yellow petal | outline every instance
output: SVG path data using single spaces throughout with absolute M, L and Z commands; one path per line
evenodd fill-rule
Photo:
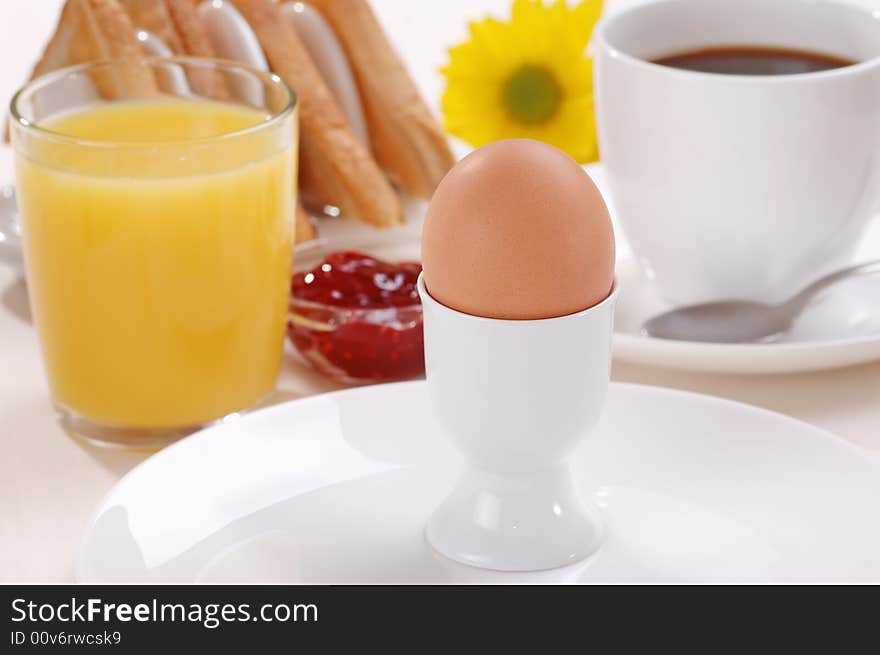
M 602 0 L 583 0 L 572 8 L 563 0 L 513 0 L 510 22 L 503 22 L 490 18 L 470 24 L 470 40 L 449 49 L 449 64 L 442 69 L 446 84 L 441 103 L 446 129 L 476 147 L 500 138 L 523 136 L 540 139 L 561 148 L 580 161 L 591 161 L 597 157 L 592 90 L 592 64 L 585 52 L 594 25 L 602 10 Z M 562 91 L 561 105 L 552 117 L 541 124 L 519 123 L 508 113 L 503 101 L 505 86 L 510 77 L 525 65 L 536 66 L 546 69 L 556 78 Z

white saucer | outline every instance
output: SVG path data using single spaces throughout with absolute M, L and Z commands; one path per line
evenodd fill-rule
M 646 279 L 633 258 L 618 259 L 616 270 L 620 292 L 615 314 L 614 354 L 616 359 L 657 366 L 702 371 L 736 373 L 780 373 L 826 369 L 862 363 L 880 359 L 880 276 L 857 278 L 836 285 L 817 298 L 796 321 L 791 330 L 775 342 L 760 344 L 720 344 L 674 341 L 653 338 L 642 334 L 641 327 L 645 320 L 672 307 L 657 296 L 650 281 Z
M 433 552 L 422 535 L 427 516 L 451 488 L 459 461 L 433 424 L 423 381 L 353 389 L 282 404 L 194 435 L 160 452 L 130 472 L 107 496 L 86 529 L 76 567 L 80 582 L 285 582 L 300 583 L 515 582 L 880 582 L 880 470 L 857 449 L 823 431 L 781 415 L 720 399 L 657 388 L 612 383 L 604 416 L 595 434 L 573 457 L 576 482 L 584 495 L 592 495 L 601 507 L 609 536 L 596 555 L 572 567 L 530 574 L 509 574 L 480 570 L 449 561 Z

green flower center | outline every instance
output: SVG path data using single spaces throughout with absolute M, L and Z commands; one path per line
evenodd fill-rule
M 513 73 L 504 85 L 503 94 L 503 103 L 510 116 L 518 122 L 529 124 L 544 123 L 555 114 L 561 104 L 562 90 L 554 75 L 545 67 L 534 65 L 525 65 Z

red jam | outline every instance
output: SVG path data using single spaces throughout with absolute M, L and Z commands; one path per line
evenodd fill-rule
M 318 369 L 338 379 L 349 382 L 373 382 L 410 379 L 424 374 L 422 314 L 416 284 L 422 266 L 413 262 L 389 263 L 358 252 L 344 251 L 330 254 L 312 270 L 294 274 L 291 287 L 291 320 L 288 327 L 289 337 L 298 350 Z

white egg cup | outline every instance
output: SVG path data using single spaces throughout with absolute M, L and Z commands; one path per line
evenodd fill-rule
M 436 418 L 466 460 L 466 468 L 453 491 L 429 519 L 425 536 L 440 554 L 458 562 L 489 569 L 512 571 L 542 570 L 571 564 L 595 553 L 604 534 L 597 510 L 583 505 L 573 484 L 567 457 L 598 420 L 604 405 L 610 372 L 613 311 L 616 289 L 600 304 L 572 315 L 542 320 L 500 320 L 469 315 L 450 309 L 430 297 L 422 275 L 417 283 L 423 306 L 427 383 Z

